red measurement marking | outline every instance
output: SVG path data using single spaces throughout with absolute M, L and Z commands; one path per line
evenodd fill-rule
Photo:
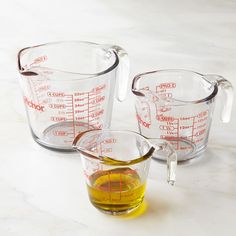
M 182 146 L 178 149 L 182 150 L 186 150 L 191 149 L 193 148 L 190 146 Z
M 159 110 L 161 112 L 166 112 L 171 110 L 171 107 L 163 106 L 164 107 L 160 107 Z
M 84 101 L 86 99 L 84 98 L 75 98 L 74 101 L 77 102 Z
M 181 130 L 183 130 L 188 129 L 194 127 L 191 125 L 182 125 L 178 128 Z
M 100 142 L 99 144 L 101 156 L 103 155 L 103 150 L 102 152 L 103 148 L 102 150 L 102 144 Z
M 88 93 L 86 92 L 78 92 L 74 93 L 75 98 L 77 95 L 78 96 L 84 95 Z M 76 99 L 77 99 L 78 98 L 76 98 Z M 80 97 L 80 99 L 81 99 L 81 98 Z
M 51 121 L 57 122 L 61 122 L 66 121 L 66 117 L 60 117 L 52 116 L 51 119 Z
M 118 141 L 114 138 L 111 138 L 107 139 L 101 142 L 103 144 L 113 144 L 117 142 Z
M 79 107 L 83 107 L 87 105 L 88 105 L 88 103 L 85 103 L 81 104 L 75 104 L 75 108 Z
M 58 115 L 65 115 L 67 113 L 64 111 L 58 111 L 58 113 L 57 111 Z
M 145 122 L 150 125 L 151 125 L 152 121 L 151 123 L 151 111 L 150 106 L 148 102 L 143 102 L 141 103 L 143 107 L 144 104 L 143 111 L 146 111 L 146 113 L 144 117 L 145 118 L 147 118 Z M 141 116 L 139 116 L 141 119 L 142 120 Z M 142 121 L 141 122 L 142 124 Z
M 105 100 L 105 96 L 99 97 L 100 96 L 96 97 L 95 96 L 94 101 L 93 99 L 90 103 L 89 101 L 89 104 L 94 104 L 99 103 Z
M 160 130 L 164 130 L 173 131 L 175 129 L 177 129 L 173 126 L 165 125 L 160 125 L 159 128 Z
M 171 135 L 177 137 L 177 132 L 173 132 L 168 130 L 167 129 L 166 134 Z
M 73 136 L 75 137 L 75 123 L 74 110 L 74 99 L 73 95 L 71 95 L 72 105 L 72 110 L 73 124 L 73 133 L 74 135 Z
M 38 64 L 47 60 L 47 56 L 45 55 L 43 56 L 41 56 L 35 59 L 34 59 L 33 63 L 30 64 L 30 66 L 37 64 Z
M 59 131 L 54 131 L 53 134 L 55 136 L 68 136 L 69 133 L 65 132 L 67 131 L 63 131 L 57 130 Z
M 173 96 L 173 94 L 171 93 L 163 93 L 162 92 L 161 97 L 172 98 Z
M 195 143 L 198 143 L 203 141 L 204 139 L 204 137 L 201 138 L 196 140 Z
M 161 115 L 157 115 L 157 120 L 159 121 L 172 122 L 176 119 L 174 117 L 168 116 L 164 116 L 162 113 Z
M 100 85 L 95 88 L 90 92 L 93 93 L 101 92 L 102 89 L 103 91 L 106 87 L 106 85 L 104 84 L 102 85 Z
M 103 148 L 101 151 L 106 154 L 108 153 L 112 153 L 112 148 Z
M 94 110 L 90 110 L 90 112 L 94 112 L 98 110 L 99 109 L 92 109 Z
M 85 178 L 89 180 L 90 178 L 90 176 L 86 173 L 88 172 L 84 170 L 83 172 L 85 177 L 87 177 Z
M 156 88 L 163 89 L 169 89 L 176 88 L 176 83 L 172 82 L 168 82 L 170 83 L 162 83 L 157 86 L 156 87 Z
M 71 102 L 71 99 L 66 99 L 63 101 L 67 102 Z M 74 95 L 69 95 L 72 96 Z
M 46 94 L 50 97 L 63 97 L 66 95 L 62 92 L 49 92 Z
M 104 109 L 100 109 L 102 110 L 99 110 L 93 113 L 90 113 L 92 114 L 88 116 L 92 118 L 93 118 L 101 116 L 104 112 Z M 90 112 L 88 109 L 88 114 Z
M 179 118 L 182 122 L 183 119 L 183 121 L 190 120 L 195 117 L 181 117 Z
M 37 103 L 39 103 L 39 100 L 37 92 L 35 87 L 34 82 L 35 81 L 31 80 L 29 82 L 31 93 L 33 96 L 34 98 L 36 96 Z
M 149 90 L 149 86 L 146 86 L 140 89 L 141 90 Z
M 96 106 L 90 106 L 91 109 L 99 107 L 98 106 L 98 104 L 94 105 Z
M 205 110 L 196 115 L 187 117 L 183 117 L 177 118 L 165 116 L 163 114 L 159 115 L 156 116 L 158 121 L 166 123 L 163 125 L 162 123 L 159 127 L 160 131 L 165 133 L 162 135 L 160 135 L 160 138 L 166 139 L 170 141 L 174 145 L 177 150 L 181 150 L 190 149 L 192 148 L 190 147 L 181 146 L 181 142 L 175 139 L 181 138 L 183 139 L 190 140 L 195 143 L 198 143 L 204 141 L 205 137 L 205 133 L 207 132 L 206 128 L 207 126 L 206 122 L 208 118 L 208 115 L 209 111 Z M 181 136 L 181 132 L 186 132 L 186 129 L 187 130 L 191 131 L 190 136 L 186 137 L 182 135 Z M 172 132 L 176 129 L 177 132 Z M 181 122 L 183 122 L 183 125 L 181 125 Z
M 51 87 L 48 85 L 43 85 L 38 87 L 37 92 L 41 92 L 46 91 Z
M 202 124 L 197 126 L 196 129 L 200 129 L 206 126 L 206 123 L 204 123 Z
M 75 117 L 75 120 L 80 121 L 85 119 L 89 117 L 87 116 L 82 116 L 80 117 Z
M 87 97 L 88 92 L 76 92 L 75 94 L 74 92 L 75 99 L 78 99 L 78 101 L 83 101 L 88 98 Z
M 197 123 L 201 123 L 207 120 L 208 118 L 208 116 L 205 117 L 197 120 Z
M 103 125 L 98 122 L 96 123 L 95 123 L 92 125 L 98 129 L 102 129 L 103 127 Z
M 90 97 L 89 96 L 89 92 L 88 94 L 88 129 L 89 127 L 89 113 L 90 111 L 89 108 L 90 110 L 89 105 L 89 101 Z
M 62 98 L 61 98 L 54 99 L 55 102 L 62 103 L 63 102 L 64 104 L 64 99 Z M 48 99 L 52 100 L 51 98 Z
M 71 144 L 73 140 L 73 139 L 69 140 L 64 140 L 64 143 L 67 143 L 65 144 L 70 143 Z
M 101 118 L 97 117 L 93 119 L 90 119 L 90 125 L 92 123 L 94 124 L 92 124 L 94 128 L 95 127 L 97 126 L 94 126 L 100 124 L 99 123 L 99 119 Z M 94 121 L 98 121 L 95 123 L 93 123 Z M 97 127 L 97 128 L 98 128 L 99 127 Z
M 191 140 L 193 141 L 194 132 L 195 118 L 196 117 L 193 117 L 192 128 L 192 133 Z
M 45 105 L 51 102 L 51 100 L 49 99 L 43 99 L 41 103 Z
M 193 136 L 197 136 L 195 137 L 205 134 L 206 130 L 207 129 L 203 129 L 201 130 L 194 134 L 196 135 Z
M 49 107 L 52 109 L 65 109 L 65 104 L 49 104 Z
M 87 109 L 83 109 L 85 110 L 76 110 L 75 113 L 83 113 L 89 110 Z
M 180 134 L 178 133 L 180 132 L 179 125 L 179 119 L 177 119 L 177 136 L 178 138 Z M 178 140 L 177 142 L 177 149 L 178 151 L 180 146 Z
M 197 117 L 200 118 L 201 118 L 208 115 L 208 110 L 204 111 L 198 114 Z
M 88 92 L 78 92 L 74 93 L 74 103 L 75 101 L 74 107 L 76 108 L 75 113 L 76 115 L 77 113 L 77 117 L 74 118 L 77 120 L 87 120 L 86 123 L 87 126 L 90 127 L 93 125 L 93 127 L 97 127 L 97 125 L 102 126 L 97 122 L 104 113 L 104 109 L 99 108 L 98 106 L 105 100 L 105 96 L 101 96 L 102 90 L 106 89 L 104 88 L 107 86 L 103 84 L 95 88 Z M 81 99 L 81 96 L 85 96 L 83 97 Z M 97 123 L 94 124 L 93 121 Z

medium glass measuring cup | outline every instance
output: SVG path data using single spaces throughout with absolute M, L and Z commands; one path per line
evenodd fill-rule
M 18 54 L 18 67 L 21 75 L 20 82 L 23 93 L 30 129 L 34 140 L 40 144 L 49 148 L 58 150 L 71 151 L 74 137 L 81 132 L 93 128 L 107 128 L 110 126 L 114 96 L 115 84 L 117 84 L 117 99 L 121 101 L 125 99 L 129 70 L 128 54 L 120 46 L 102 45 L 88 42 L 76 41 L 67 41 L 63 42 L 50 43 L 22 49 Z
M 91 202 L 96 208 L 105 213 L 116 215 L 123 214 L 130 212 L 139 206 L 142 202 L 144 197 L 147 177 L 149 170 L 150 160 L 153 155 L 164 156 L 167 158 L 167 181 L 173 185 L 175 181 L 175 170 L 177 162 L 176 153 L 168 143 L 164 140 L 156 139 L 151 142 L 140 134 L 129 131 L 95 130 L 89 130 L 78 135 L 73 142 L 73 146 L 81 155 L 82 161 L 89 197 Z
M 183 70 L 161 70 L 144 73 L 137 75 L 133 80 L 132 91 L 136 98 L 136 111 L 139 128 L 140 133 L 149 138 L 162 138 L 168 140 L 173 146 L 177 152 L 178 156 L 178 161 L 184 161 L 198 156 L 206 150 L 215 102 L 215 98 L 220 87 L 224 95 L 224 104 L 221 116 L 223 122 L 229 122 L 230 118 L 233 100 L 233 88 L 230 82 L 221 76 L 217 75 L 204 75 L 195 72 Z M 163 160 L 163 158 L 157 157 L 157 159 Z

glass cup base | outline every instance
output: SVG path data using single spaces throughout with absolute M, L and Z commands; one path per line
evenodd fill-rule
M 139 208 L 143 201 L 142 199 L 142 201 L 137 204 L 139 205 L 134 206 L 134 207 L 122 210 L 110 210 L 102 209 L 98 207 L 93 204 L 92 204 L 96 209 L 105 214 L 116 216 L 125 215 L 130 213 L 134 211 Z
M 42 146 L 48 149 L 61 152 L 72 152 L 76 151 L 72 149 L 72 144 L 75 136 L 80 133 L 90 129 L 94 129 L 94 127 L 86 123 L 78 122 L 66 121 L 68 122 L 59 122 L 48 127 L 43 131 L 42 135 L 43 136 L 39 138 L 34 132 L 31 128 L 31 133 L 35 141 Z

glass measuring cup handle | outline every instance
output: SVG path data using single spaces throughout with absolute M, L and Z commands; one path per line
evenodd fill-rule
M 165 147 L 169 154 L 168 153 L 167 160 L 167 180 L 169 184 L 174 185 L 174 184 L 176 180 L 176 175 L 177 159 L 177 154 L 170 144 L 166 142 L 165 145 L 167 146 Z
M 224 98 L 224 102 L 221 114 L 221 118 L 222 122 L 227 123 L 230 121 L 231 114 L 233 102 L 233 87 L 231 83 L 223 77 L 219 75 L 213 75 L 209 74 L 211 75 L 205 75 L 205 76 L 210 82 L 215 83 L 216 83 L 218 87 L 220 87 L 223 92 Z
M 150 142 L 155 148 L 156 149 L 154 154 L 165 156 L 167 160 L 167 181 L 170 185 L 174 185 L 176 180 L 176 176 L 177 160 L 177 154 L 169 142 L 154 138 L 155 139 L 148 139 Z
M 176 180 L 176 176 L 177 158 L 177 154 L 170 144 L 168 142 L 164 142 L 162 146 L 163 150 L 166 151 L 167 155 L 167 182 L 172 185 L 174 185 Z
M 107 45 L 105 46 L 109 49 L 107 50 L 111 50 L 118 56 L 119 62 L 119 63 L 117 71 L 117 98 L 119 101 L 123 101 L 124 100 L 126 96 L 129 79 L 129 73 L 130 65 L 128 55 L 126 51 L 122 48 L 116 45 Z

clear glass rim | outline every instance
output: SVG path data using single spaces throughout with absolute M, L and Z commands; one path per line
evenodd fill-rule
M 211 94 L 201 99 L 192 101 L 191 101 L 172 99 L 183 104 L 178 104 L 178 106 L 185 105 L 190 104 L 196 104 L 203 103 L 210 100 L 214 98 L 218 92 L 218 88 L 217 83 L 213 83 L 206 78 L 206 75 L 194 71 L 182 69 L 161 69 L 163 70 L 158 70 L 141 73 L 136 75 L 133 80 L 132 82 L 132 86 L 131 91 L 132 89 L 133 94 L 139 97 L 145 97 L 145 94 L 136 89 L 136 84 L 139 79 L 146 75 L 151 74 L 159 73 L 164 72 L 172 72 L 191 73 L 200 76 L 205 80 L 215 86 Z M 173 106 L 177 106 L 177 105 L 172 104 L 168 104 L 168 105 Z
M 122 163 L 122 166 L 126 166 L 136 164 L 144 161 L 150 158 L 153 154 L 156 149 L 156 145 L 155 147 L 149 142 L 148 138 L 137 132 L 128 130 L 115 130 L 103 129 L 105 130 L 99 129 L 93 129 L 82 132 L 75 137 L 72 145 L 73 149 L 79 152 L 82 150 L 77 147 L 77 144 L 81 137 L 85 134 L 91 132 L 97 132 L 97 134 L 104 133 L 118 133 L 131 134 L 136 136 L 137 137 L 145 139 L 150 146 L 149 150 L 145 154 L 134 159 L 131 160 L 133 161 L 123 161 L 115 159 L 112 159 L 112 160 Z M 100 163 L 107 165 L 105 161 L 102 158 L 100 159 L 90 153 L 84 153 L 82 152 L 85 156 L 85 158 L 91 159 Z M 159 139 L 157 140 L 162 140 L 163 142 L 166 140 Z M 131 163 L 134 162 L 133 164 Z
M 115 54 L 115 59 L 114 63 L 111 66 L 104 70 L 100 72 L 96 73 L 88 74 L 90 73 L 83 73 L 66 71 L 57 69 L 52 69 L 54 68 L 40 66 L 40 67 L 34 66 L 36 67 L 32 67 L 32 69 L 43 69 L 50 71 L 55 71 L 61 73 L 69 74 L 74 75 L 78 75 L 82 77 L 84 76 L 86 78 L 80 78 L 79 80 L 87 79 L 97 77 L 106 74 L 116 68 L 119 63 L 119 58 L 117 54 L 112 50 L 110 51 Z M 40 47 L 44 47 L 44 46 L 60 44 L 69 43 L 74 43 L 85 44 L 93 46 L 106 46 L 106 44 L 100 44 L 92 42 L 86 41 L 73 40 L 69 40 L 67 41 L 58 41 L 46 43 L 28 47 L 26 47 L 20 50 L 17 55 L 18 65 L 18 69 L 20 73 L 24 72 L 23 68 L 21 64 L 21 59 L 22 53 L 26 52 L 28 50 Z M 69 79 L 72 80 L 77 80 L 75 79 Z M 31 70 L 31 69 L 29 69 L 29 73 Z M 37 74 L 36 72 L 35 75 Z

